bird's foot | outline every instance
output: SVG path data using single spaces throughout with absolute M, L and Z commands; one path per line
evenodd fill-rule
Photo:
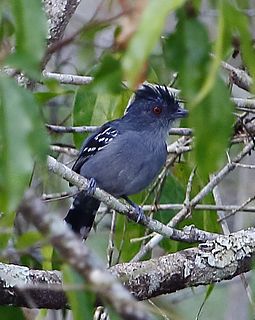
M 136 223 L 139 223 L 144 217 L 145 216 L 144 213 L 143 209 L 131 200 L 126 196 L 121 196 L 135 209 L 133 210 L 136 216 Z
M 89 196 L 93 196 L 96 190 L 97 184 L 96 185 L 96 180 L 94 178 L 90 178 L 89 180 L 88 178 L 88 186 L 86 190 L 86 194 Z
M 137 204 L 133 203 L 133 205 L 132 205 L 134 209 L 134 211 L 136 215 L 136 223 L 139 223 L 144 217 L 144 213 L 143 209 L 139 206 Z

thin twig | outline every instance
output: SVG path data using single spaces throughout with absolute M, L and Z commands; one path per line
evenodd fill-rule
M 234 209 L 229 214 L 225 215 L 219 219 L 218 218 L 218 222 L 222 222 L 225 219 L 229 218 L 229 217 L 234 215 L 238 212 L 240 211 L 244 211 L 244 207 L 245 207 L 251 202 L 255 200 L 255 195 L 249 198 L 245 201 L 241 205 Z
M 74 148 L 70 147 L 66 147 L 55 145 L 51 145 L 50 148 L 51 151 L 61 153 L 68 154 L 69 156 L 76 157 L 78 154 L 78 150 L 77 150 Z
M 64 192 L 49 194 L 42 194 L 41 199 L 42 201 L 47 202 L 63 200 L 68 198 L 72 197 L 78 193 L 76 192 L 72 192 L 68 191 L 70 192 Z
M 187 217 L 191 212 L 190 201 L 190 197 L 192 189 L 192 185 L 194 177 L 195 177 L 196 167 L 195 166 L 192 171 L 188 180 L 187 186 L 186 189 L 186 193 L 184 203 L 184 207 L 188 208 L 187 209 Z
M 45 124 L 46 128 L 50 131 L 56 133 L 62 133 L 60 134 L 67 133 L 80 133 L 91 132 L 95 132 L 98 127 L 96 126 L 61 126 L 57 125 Z
M 111 227 L 109 235 L 109 238 L 107 250 L 107 255 L 108 267 L 109 269 L 112 265 L 112 262 L 114 250 L 114 238 L 116 222 L 116 211 L 114 210 L 111 211 L 113 212 L 112 214 Z
M 57 125 L 45 124 L 46 128 L 50 131 L 56 133 L 62 133 L 60 134 L 67 133 L 76 133 L 95 132 L 98 128 L 98 126 L 61 126 Z M 192 130 L 188 128 L 171 128 L 169 132 L 170 135 L 176 135 L 187 136 L 191 136 L 192 134 Z

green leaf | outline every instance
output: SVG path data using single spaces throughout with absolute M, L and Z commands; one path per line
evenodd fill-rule
M 16 243 L 16 248 L 19 249 L 25 249 L 34 246 L 37 242 L 42 240 L 43 239 L 41 234 L 39 232 L 33 231 L 29 231 L 21 235 L 18 239 Z
M 213 88 L 217 80 L 218 72 L 222 58 L 224 54 L 224 49 L 225 51 L 227 46 L 224 42 L 226 33 L 225 22 L 225 18 L 222 10 L 221 9 L 221 5 L 222 1 L 219 1 L 219 8 L 218 23 L 216 39 L 214 47 L 214 57 L 212 61 L 211 62 L 209 69 L 208 74 L 202 84 L 201 88 L 195 97 L 190 103 L 193 107 L 199 104 L 208 95 Z
M 92 124 L 91 121 L 93 114 L 95 106 L 96 100 L 97 95 L 93 92 L 89 86 L 81 86 L 76 92 L 74 99 L 73 112 L 73 125 L 76 126 L 88 125 Z M 75 146 L 78 148 L 80 148 L 85 137 L 85 135 L 74 133 L 73 135 Z
M 38 107 L 35 102 L 32 93 L 18 86 L 15 81 L 4 76 L 0 76 L 0 173 L 0 210 L 9 212 L 15 209 L 19 202 L 23 194 L 25 189 L 28 185 L 34 165 L 34 161 L 45 158 L 47 147 L 47 140 L 43 125 L 40 120 L 40 116 Z
M 185 190 L 183 187 L 175 177 L 171 174 L 169 174 L 169 175 L 166 179 L 162 192 L 160 200 L 160 203 L 164 204 L 165 203 L 183 203 L 183 202 L 185 198 Z M 165 224 L 169 222 L 176 212 L 176 210 L 163 210 L 165 211 L 160 211 L 154 215 L 154 218 Z M 160 242 L 160 246 L 166 250 L 168 252 L 175 252 L 176 250 L 176 243 L 171 240 L 165 238 Z
M 94 85 L 90 86 L 84 86 L 79 88 L 76 93 L 74 101 L 73 125 L 77 126 L 84 125 L 101 125 L 106 122 L 117 118 L 122 116 L 127 104 L 130 94 L 127 90 L 121 91 L 119 95 L 112 94 L 104 92 L 104 93 L 97 94 Z M 80 148 L 85 136 L 80 134 L 74 134 L 74 141 L 77 148 Z
M 63 96 L 71 94 L 75 93 L 74 92 L 73 90 L 62 90 L 59 92 L 38 92 L 34 93 L 35 98 L 38 103 L 43 104 L 47 103 L 48 101 L 54 98 L 59 96 Z
M 187 101 L 191 101 L 197 93 L 204 81 L 207 71 L 209 57 L 208 55 L 210 47 L 207 32 L 205 26 L 195 17 L 188 17 L 181 11 L 176 29 L 177 30 L 163 41 L 163 49 L 166 65 L 170 68 L 178 72 L 178 77 L 181 89 L 184 96 Z
M 25 320 L 25 318 L 21 308 L 10 306 L 0 306 L 0 312 L 2 319 L 10 319 L 10 320 L 14 319 Z
M 96 92 L 99 93 L 103 93 L 107 92 L 108 94 L 111 93 L 115 94 L 120 92 L 121 90 L 122 73 L 121 66 L 120 62 L 112 55 L 105 55 L 103 58 L 94 75 L 93 87 Z
M 12 22 L 9 16 L 9 15 L 3 13 L 2 18 L 1 15 L 1 4 L 0 6 L 0 43 L 6 37 L 7 37 L 11 36 L 14 32 L 14 27 Z
M 115 240 L 117 249 L 120 251 L 120 260 L 121 262 L 125 262 L 130 261 L 139 250 L 141 246 L 142 241 L 138 241 L 131 243 L 130 240 L 140 238 L 144 236 L 144 227 L 140 225 L 130 221 L 128 221 L 126 217 L 122 215 L 118 214 L 117 217 L 116 229 L 115 234 Z
M 7 62 L 13 66 L 24 71 L 30 76 L 38 79 L 40 75 L 40 62 L 43 57 L 46 46 L 47 29 L 46 18 L 42 6 L 42 2 L 39 0 L 12 0 L 12 7 L 15 20 L 15 24 L 16 44 L 15 51 L 9 58 Z
M 164 204 L 165 203 L 181 203 L 184 201 L 185 197 L 185 190 L 181 184 L 179 182 L 173 175 L 174 174 L 169 174 L 165 182 L 162 192 L 160 200 L 160 203 Z M 168 223 L 175 213 L 175 210 L 163 210 L 165 211 L 160 211 L 156 214 L 155 218 L 160 218 L 159 220 L 164 224 Z
M 225 151 L 228 145 L 233 123 L 233 105 L 229 97 L 229 93 L 222 79 L 219 76 L 212 89 L 203 101 L 192 110 L 189 119 L 190 126 L 194 128 L 196 137 L 195 154 L 199 171 L 203 177 L 219 168 L 222 163 L 222 161 L 225 157 Z
M 224 17 L 224 22 L 226 25 L 226 36 L 224 42 L 228 41 L 229 45 L 234 37 L 239 37 L 240 44 L 241 50 L 242 58 L 246 64 L 252 77 L 255 78 L 255 66 L 254 62 L 255 58 L 255 53 L 253 45 L 253 38 L 251 32 L 251 26 L 248 18 L 246 14 L 235 5 L 228 1 L 222 1 L 222 5 L 221 10 Z M 239 6 L 244 4 L 243 1 L 240 1 Z M 253 85 L 253 93 L 255 90 L 255 82 Z
M 76 320 L 93 319 L 94 310 L 95 296 L 91 291 L 88 291 L 81 286 L 84 285 L 84 279 L 75 271 L 67 265 L 63 265 L 62 269 L 63 273 L 64 285 L 67 286 L 66 292 L 73 314 L 73 319 Z M 77 289 L 68 289 L 68 286 L 75 288 L 76 285 Z
M 147 58 L 155 46 L 159 38 L 164 27 L 167 16 L 173 11 L 182 5 L 186 1 L 182 0 L 165 0 L 157 1 L 153 0 L 149 1 L 141 17 L 141 20 L 137 31 L 131 39 L 126 52 L 122 60 L 124 73 L 130 87 L 134 87 L 139 80 L 140 76 L 139 76 L 143 69 Z
M 4 213 L 0 215 L 0 226 L 1 230 L 0 235 L 0 249 L 5 249 L 8 244 L 9 239 L 12 237 L 13 237 L 13 228 L 14 222 L 16 215 L 14 212 L 12 212 L 8 214 Z
M 214 284 L 210 284 L 208 287 L 205 297 L 200 307 L 196 317 L 196 320 L 198 320 L 204 306 L 206 302 L 210 296 L 214 288 Z

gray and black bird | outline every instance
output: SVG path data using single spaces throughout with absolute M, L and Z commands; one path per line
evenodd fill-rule
M 127 196 L 138 193 L 147 187 L 155 178 L 166 161 L 167 153 L 166 139 L 174 121 L 187 115 L 187 111 L 180 107 L 178 99 L 168 91 L 167 87 L 158 85 L 154 86 L 150 85 L 144 85 L 137 90 L 132 101 L 128 106 L 123 117 L 106 123 L 84 141 L 76 161 L 72 169 L 77 173 L 89 179 L 89 186 L 88 190 L 82 191 L 76 196 L 65 220 L 71 227 L 73 231 L 86 238 L 94 222 L 95 216 L 101 202 L 92 196 L 96 186 L 97 186 L 114 196 L 118 198 L 123 198 L 129 202 L 137 212 L 139 217 L 142 213 L 140 207 L 131 201 Z

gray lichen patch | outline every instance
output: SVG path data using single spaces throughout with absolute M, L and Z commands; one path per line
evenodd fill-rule
M 24 285 L 29 279 L 29 268 L 25 267 L 22 267 L 14 265 L 9 265 L 1 263 L 0 264 L 0 279 L 5 282 L 4 287 L 7 288 L 12 288 L 16 286 L 24 286 Z
M 248 229 L 244 232 L 243 230 L 234 234 L 229 235 L 228 237 L 224 236 L 219 236 L 216 240 L 207 242 L 198 246 L 200 250 L 195 260 L 199 265 L 208 263 L 208 265 L 212 267 L 221 269 L 231 265 L 232 263 L 237 265 L 238 261 L 251 256 L 255 249 L 255 237 L 254 232 Z

